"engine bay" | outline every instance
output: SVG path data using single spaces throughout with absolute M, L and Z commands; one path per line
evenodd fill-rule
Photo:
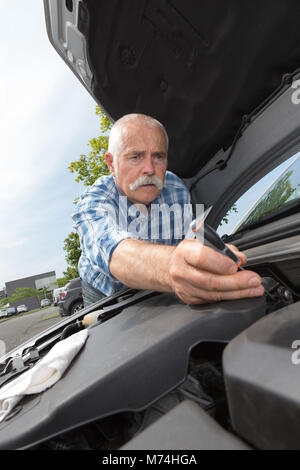
M 262 243 L 245 251 L 248 257 L 246 268 L 250 267 L 262 276 L 267 294 L 260 298 L 226 301 L 213 304 L 190 306 L 184 304 L 171 294 L 149 293 L 126 306 L 126 302 L 134 296 L 128 294 L 118 299 L 117 308 L 108 307 L 104 323 L 98 322 L 90 327 L 89 339 L 80 357 L 76 359 L 69 372 L 55 386 L 38 396 L 27 397 L 0 425 L 0 447 L 4 449 L 14 448 L 37 449 L 130 449 L 139 438 L 147 450 L 148 432 L 155 426 L 159 427 L 170 416 L 192 403 L 226 434 L 226 446 L 248 446 L 250 441 L 251 448 L 272 448 L 272 435 L 267 424 L 260 423 L 260 427 L 265 427 L 271 436 L 266 444 L 263 438 L 254 439 L 253 425 L 246 425 L 243 417 L 247 411 L 251 422 L 254 411 L 243 398 L 254 385 L 249 380 L 253 371 L 246 378 L 243 371 L 250 363 L 242 349 L 249 347 L 248 332 L 254 329 L 255 333 L 251 346 L 251 357 L 259 341 L 272 353 L 277 347 L 278 337 L 289 331 L 288 340 L 284 345 L 283 353 L 290 359 L 292 338 L 297 332 L 299 303 L 299 236 L 295 235 L 277 242 Z M 268 322 L 279 327 L 276 337 L 266 339 Z M 77 313 L 76 320 L 68 319 L 69 325 L 60 328 L 60 337 L 81 318 Z M 293 400 L 287 395 L 287 422 Z M 254 394 L 260 392 L 261 385 L 256 379 Z M 267 354 L 259 357 L 258 369 L 262 366 Z M 183 434 L 180 438 L 184 449 L 188 444 Z M 265 392 L 260 399 L 262 403 L 269 402 Z M 239 439 L 235 443 L 228 440 L 228 436 Z M 279 399 L 274 389 L 274 403 Z M 236 354 L 235 343 L 242 353 Z M 289 447 L 289 440 L 285 438 L 283 442 Z M 290 373 L 296 372 L 292 366 Z
M 28 397 L 22 402 L 22 406 L 0 424 L 0 436 L 1 448 L 28 448 L 81 426 L 121 414 L 145 413 L 152 405 L 172 392 L 182 398 L 184 393 L 195 395 L 195 388 L 201 390 L 197 400 L 206 400 L 204 405 L 213 410 L 215 397 L 209 398 L 208 392 L 203 393 L 200 377 L 215 376 L 215 380 L 220 380 L 220 375 L 214 361 L 210 366 L 205 356 L 195 364 L 191 360 L 191 351 L 202 343 L 222 343 L 217 349 L 218 352 L 231 340 L 241 332 L 265 315 L 266 304 L 264 297 L 222 302 L 217 304 L 190 306 L 183 304 L 173 294 L 158 294 L 126 309 L 103 324 L 96 324 L 89 328 L 89 338 L 80 356 L 75 359 L 68 373 L 51 388 L 40 395 Z M 220 354 L 213 351 L 214 360 L 220 363 Z

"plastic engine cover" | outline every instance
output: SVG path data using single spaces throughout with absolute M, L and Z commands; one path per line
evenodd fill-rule
M 109 415 L 124 411 L 143 409 L 184 381 L 187 371 L 189 352 L 193 346 L 205 340 L 228 341 L 265 314 L 265 298 L 246 299 L 192 307 L 183 304 L 171 294 L 160 294 L 123 310 L 120 314 L 103 323 L 91 327 L 88 339 L 83 349 L 60 380 L 51 388 L 39 395 L 25 397 L 19 410 L 0 425 L 0 449 L 25 448 L 67 430 Z
M 230 414 L 233 427 L 240 436 L 259 449 L 300 449 L 300 354 L 298 350 L 300 343 L 300 301 L 292 305 L 283 308 L 263 318 L 231 341 L 224 350 L 223 359 L 224 374 L 229 404 Z

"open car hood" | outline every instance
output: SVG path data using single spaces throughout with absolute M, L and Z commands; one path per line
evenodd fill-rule
M 300 289 L 299 276 L 299 222 L 292 215 L 290 220 L 277 221 L 237 242 L 249 248 L 248 266 L 267 280 L 271 296 L 194 306 L 184 305 L 172 294 L 143 291 L 124 293 L 103 299 L 57 324 L 5 356 L 0 362 L 0 386 L 21 374 L 68 332 L 72 333 L 84 315 L 99 309 L 98 321 L 89 328 L 89 339 L 82 352 L 59 382 L 40 395 L 26 397 L 0 425 L 0 449 L 29 448 L 44 449 L 73 448 L 110 449 L 128 445 L 127 449 L 184 449 L 244 447 L 244 441 L 236 442 L 231 429 L 254 448 L 299 448 L 300 391 L 294 366 L 300 362 L 298 354 L 291 356 L 295 335 L 299 328 Z M 152 115 L 165 123 L 171 140 L 169 168 L 183 178 L 192 178 L 191 185 L 201 176 L 201 185 L 194 185 L 192 195 L 195 200 L 215 205 L 209 216 L 215 224 L 225 208 L 261 174 L 289 155 L 300 143 L 300 108 L 291 101 L 300 55 L 300 36 L 295 19 L 300 12 L 297 1 L 270 0 L 246 2 L 130 0 L 105 2 L 98 0 L 44 0 L 48 33 L 53 45 L 95 99 L 114 120 L 127 112 L 140 112 Z M 155 416 L 150 424 L 143 419 L 154 410 L 162 410 L 162 417 Z M 230 431 L 230 441 L 224 442 L 224 428 Z M 174 394 L 180 397 L 179 403 L 173 402 Z
M 131 0 L 130 5 L 123 0 L 100 1 L 96 0 L 66 1 L 63 9 L 58 9 L 59 0 L 45 0 L 46 19 L 49 38 L 58 52 L 86 87 L 97 102 L 114 121 L 124 114 L 134 112 L 149 114 L 164 123 L 170 138 L 169 169 L 182 178 L 191 178 L 219 152 L 225 151 L 232 145 L 235 136 L 243 121 L 243 116 L 248 115 L 264 103 L 281 86 L 291 82 L 291 76 L 300 65 L 300 30 L 296 19 L 300 14 L 300 5 L 297 0 L 277 1 L 272 0 L 244 2 L 233 0 L 222 2 L 218 0 L 189 0 L 185 2 L 174 0 Z

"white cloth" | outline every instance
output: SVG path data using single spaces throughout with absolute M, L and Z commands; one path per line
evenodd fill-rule
M 74 334 L 67 338 L 56 343 L 43 359 L 42 359 L 33 367 L 22 374 L 19 377 L 0 388 L 0 422 L 4 420 L 14 407 L 25 395 L 36 394 L 42 392 L 50 387 L 59 380 L 71 362 L 86 342 L 88 335 L 88 330 L 86 329 Z

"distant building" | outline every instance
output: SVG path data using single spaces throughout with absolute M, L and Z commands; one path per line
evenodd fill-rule
M 17 288 L 32 288 L 38 290 L 46 287 L 50 290 L 57 288 L 56 271 L 52 271 L 50 272 L 44 273 L 12 281 L 6 282 L 5 284 L 7 297 L 10 297 L 15 294 Z M 40 301 L 37 296 L 33 298 L 28 298 L 21 301 L 15 302 L 10 305 L 12 306 L 16 306 L 20 304 L 25 304 L 28 309 L 32 309 L 40 307 Z

